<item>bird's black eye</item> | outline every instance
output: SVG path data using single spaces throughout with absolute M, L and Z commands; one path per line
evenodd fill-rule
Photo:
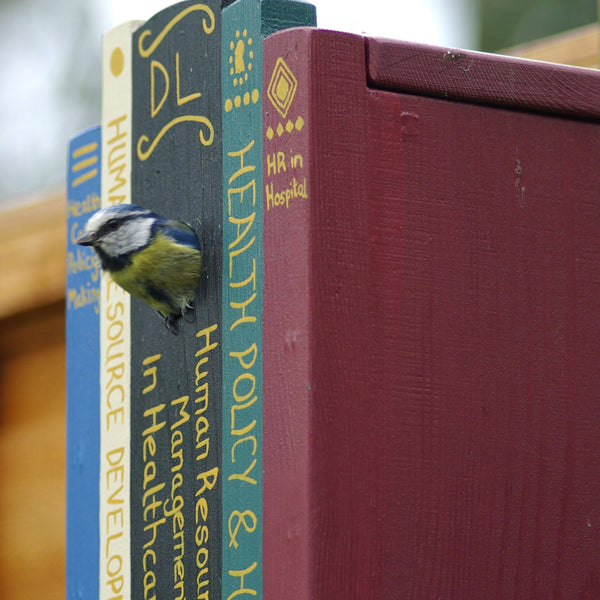
M 119 221 L 116 219 L 114 218 L 107 221 L 106 226 L 109 230 L 115 230 L 117 229 L 119 225 Z

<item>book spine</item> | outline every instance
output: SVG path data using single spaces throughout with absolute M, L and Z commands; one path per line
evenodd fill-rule
M 310 74 L 311 54 L 310 39 L 304 30 L 292 36 L 276 34 L 265 39 L 263 59 L 263 156 L 264 266 L 263 339 L 264 346 L 263 403 L 264 450 L 263 457 L 263 499 L 264 557 L 263 576 L 264 598 L 307 599 L 311 597 L 310 540 L 310 470 L 311 410 L 313 395 L 311 376 L 310 336 L 311 250 L 311 153 Z
M 311 4 L 289 1 L 238 0 L 223 10 L 222 59 L 223 191 L 223 317 L 222 340 L 223 380 L 222 513 L 223 564 L 222 569 L 223 597 L 228 598 L 242 593 L 262 597 L 262 381 L 263 221 L 262 198 L 263 181 L 262 164 L 262 45 L 265 35 L 292 25 L 315 25 L 315 9 Z
M 369 365 L 367 356 L 370 330 L 369 287 L 371 249 L 369 168 L 370 142 L 363 38 L 353 35 L 303 28 L 274 33 L 265 40 L 264 49 L 264 310 L 264 442 L 263 449 L 264 597 L 297 600 L 335 596 L 337 584 L 344 598 L 369 596 L 372 583 L 377 577 L 364 572 L 376 573 L 368 544 L 358 551 L 354 538 L 369 541 L 363 496 L 368 480 L 364 470 L 372 467 L 366 435 L 358 434 L 373 412 L 367 399 L 371 383 L 359 358 Z M 335 566 L 327 564 L 326 556 L 338 556 Z
M 213 0 L 202 3 L 182 2 L 159 12 L 133 35 L 133 150 L 132 201 L 167 217 L 190 223 L 198 236 L 202 250 L 203 273 L 191 322 L 181 320 L 178 336 L 172 334 L 149 306 L 132 298 L 131 392 L 132 396 L 131 427 L 132 476 L 131 481 L 131 544 L 132 598 L 206 598 L 220 596 L 221 556 L 221 364 L 222 160 L 220 72 L 221 42 L 221 3 Z
M 79 600 L 98 597 L 99 573 L 99 500 L 98 496 L 100 432 L 100 398 L 99 379 L 100 353 L 98 340 L 99 328 L 100 264 L 93 250 L 74 244 L 87 220 L 100 206 L 100 156 L 101 134 L 99 126 L 78 134 L 70 140 L 68 158 L 67 191 L 67 264 L 66 287 L 67 439 L 67 523 L 66 546 L 66 596 L 68 600 Z
M 108 600 L 117 597 L 129 598 L 131 590 L 130 557 L 130 473 L 131 469 L 130 448 L 130 297 L 104 273 L 101 280 L 100 323 L 100 424 L 101 430 L 100 465 L 100 583 L 99 598 Z M 102 46 L 102 68 L 103 74 L 102 97 L 102 207 L 131 202 L 131 33 L 139 25 L 140 21 L 130 21 L 113 28 L 104 35 Z

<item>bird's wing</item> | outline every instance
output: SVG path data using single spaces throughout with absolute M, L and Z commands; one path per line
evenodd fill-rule
M 186 245 L 199 249 L 199 242 L 196 234 L 190 226 L 182 222 L 173 220 L 168 220 L 164 222 L 162 229 L 163 233 L 167 235 L 177 242 Z

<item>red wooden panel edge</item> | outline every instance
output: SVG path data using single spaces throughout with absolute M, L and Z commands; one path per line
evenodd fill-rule
M 372 87 L 395 91 L 475 103 L 485 104 L 600 121 L 600 71 L 577 67 L 572 67 L 477 52 L 451 49 L 384 39 L 366 38 L 368 84 Z

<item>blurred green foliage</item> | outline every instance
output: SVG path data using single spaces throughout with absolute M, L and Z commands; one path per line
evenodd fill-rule
M 597 0 L 479 0 L 480 36 L 479 46 L 481 50 L 491 52 L 558 33 L 594 22 L 597 18 Z

